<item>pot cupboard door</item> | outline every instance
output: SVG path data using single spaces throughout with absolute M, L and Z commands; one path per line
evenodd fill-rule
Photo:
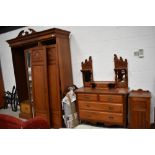
M 47 119 L 50 124 L 49 115 L 49 108 L 48 91 L 48 87 L 47 68 L 47 64 L 46 47 L 44 46 L 38 46 L 40 47 L 33 48 L 30 50 L 31 54 L 32 72 L 32 87 L 33 93 L 34 111 L 34 115 L 37 116 L 42 116 Z

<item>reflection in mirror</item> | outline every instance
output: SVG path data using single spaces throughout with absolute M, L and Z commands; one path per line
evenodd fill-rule
M 117 76 L 118 80 L 118 82 L 125 82 L 125 70 L 121 69 L 123 70 L 118 70 Z
M 26 50 L 28 51 L 25 51 L 25 56 L 26 66 L 27 78 L 28 90 L 29 96 L 29 100 L 32 104 L 33 101 L 32 92 L 32 82 L 31 67 L 31 58 L 30 51 Z

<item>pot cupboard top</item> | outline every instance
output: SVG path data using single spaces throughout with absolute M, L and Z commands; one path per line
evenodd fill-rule
M 147 90 L 145 91 L 141 89 L 137 90 L 132 90 L 129 95 L 129 97 L 135 97 L 146 98 L 150 98 L 151 96 L 151 95 L 150 91 Z

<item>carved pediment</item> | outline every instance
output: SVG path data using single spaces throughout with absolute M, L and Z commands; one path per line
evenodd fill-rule
M 20 32 L 17 37 L 18 38 L 19 37 L 23 37 L 31 34 L 36 33 L 36 31 L 30 28 L 28 28 L 28 31 L 23 30 L 21 31 Z

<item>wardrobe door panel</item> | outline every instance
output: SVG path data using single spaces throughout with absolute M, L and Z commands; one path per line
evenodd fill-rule
M 46 48 L 43 46 L 39 46 L 41 47 L 37 47 L 30 50 L 31 54 L 32 62 L 32 85 L 33 93 L 34 111 L 34 115 L 37 116 L 42 116 L 46 118 L 49 122 L 50 124 L 49 117 L 49 106 L 48 93 L 48 89 L 47 72 L 47 65 Z
M 48 46 L 47 49 L 48 70 L 49 94 L 50 111 L 51 125 L 51 126 L 55 128 L 59 128 L 62 127 L 61 111 L 61 107 L 60 92 L 60 83 L 59 74 L 58 61 L 56 47 L 54 46 Z
M 54 66 L 49 66 L 48 68 L 49 72 L 48 70 L 49 76 L 49 87 L 50 85 L 49 89 L 49 93 L 50 99 L 49 97 L 50 101 L 50 107 L 52 111 L 59 111 L 60 109 L 60 104 L 58 103 L 60 100 L 59 83 L 58 85 L 59 81 L 58 76 L 57 77 L 58 72 L 57 67 L 53 65 Z

